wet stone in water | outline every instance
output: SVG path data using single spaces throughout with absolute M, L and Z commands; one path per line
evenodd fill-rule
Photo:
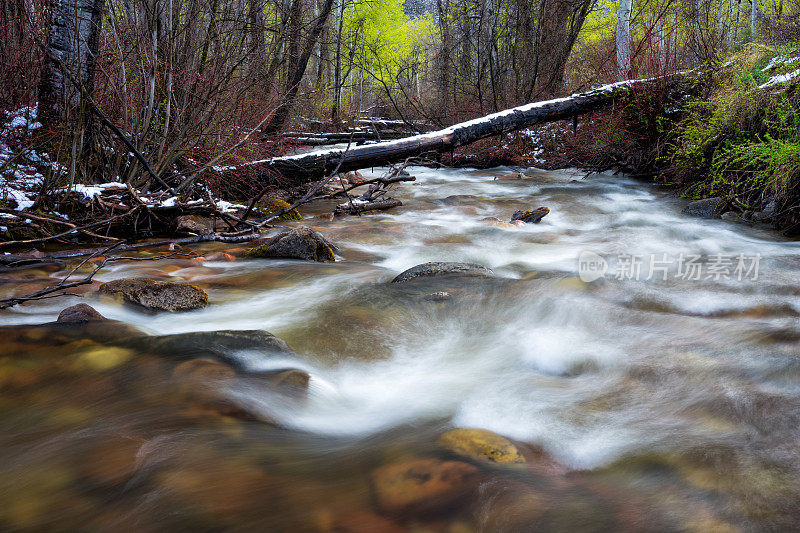
M 514 213 L 511 220 L 512 222 L 517 221 L 521 221 L 527 223 L 539 223 L 544 217 L 550 213 L 550 209 L 546 207 L 540 207 L 534 210 L 519 210 Z
M 449 275 L 479 277 L 494 277 L 493 271 L 481 265 L 468 263 L 446 262 L 429 262 L 411 268 L 401 273 L 392 280 L 392 283 L 406 282 L 413 279 L 423 277 L 431 277 Z
M 246 251 L 244 256 L 254 258 L 267 258 L 296 259 L 319 262 L 335 262 L 335 247 L 316 231 L 305 227 L 299 227 L 286 232 L 281 233 L 271 238 L 265 243 Z
M 455 454 L 468 459 L 500 464 L 523 464 L 525 460 L 516 447 L 507 439 L 490 431 L 483 429 L 474 429 L 460 428 L 446 432 L 437 440 L 437 444 L 443 448 Z
M 82 323 L 86 322 L 108 320 L 89 305 L 84 303 L 80 303 L 62 310 L 57 319 L 57 322 L 68 323 Z
M 135 304 L 151 311 L 186 311 L 204 308 L 208 303 L 208 295 L 201 289 L 193 285 L 160 281 L 144 278 L 130 278 L 117 280 L 102 284 L 99 289 L 100 294 L 117 295 L 127 303 Z

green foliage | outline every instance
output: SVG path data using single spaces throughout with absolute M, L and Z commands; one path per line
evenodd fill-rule
M 433 19 L 429 13 L 422 17 L 412 20 L 404 14 L 402 0 L 356 0 L 355 5 L 345 14 L 344 29 L 354 42 L 355 55 L 363 66 L 380 82 L 388 87 L 395 87 L 399 76 L 409 65 L 415 61 L 425 43 L 434 36 L 435 30 Z
M 664 161 L 667 165 L 662 175 L 668 181 L 686 186 L 683 195 L 692 197 L 711 196 L 725 196 L 744 209 L 760 209 L 773 200 L 784 205 L 793 204 L 800 200 L 800 150 L 800 100 L 790 84 L 762 87 L 771 77 L 798 67 L 783 64 L 775 50 L 757 45 L 748 45 L 717 73 L 709 93 L 704 97 L 689 103 L 685 117 L 672 131 L 668 157 Z

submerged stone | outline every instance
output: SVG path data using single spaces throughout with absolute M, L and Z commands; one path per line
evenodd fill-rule
M 256 351 L 263 354 L 287 356 L 297 356 L 290 347 L 282 340 L 266 331 L 260 330 L 223 330 L 206 332 L 193 332 L 136 339 L 141 344 L 141 348 L 156 354 L 183 358 L 209 356 L 221 359 L 230 363 L 241 364 L 232 357 L 232 352 L 243 351 Z
M 144 278 L 130 278 L 111 281 L 100 285 L 99 293 L 109 295 L 119 295 L 125 302 L 138 305 L 152 311 L 185 311 L 203 308 L 208 304 L 208 296 L 205 291 L 193 285 L 160 281 Z
M 371 484 L 376 503 L 381 512 L 391 515 L 426 514 L 448 509 L 463 500 L 477 485 L 479 480 L 479 470 L 474 466 L 463 462 L 453 461 L 443 461 L 436 459 L 418 459 L 411 461 L 387 465 L 374 470 L 371 475 Z
M 393 283 L 405 282 L 420 277 L 430 277 L 446 275 L 473 276 L 474 277 L 494 277 L 493 271 L 481 265 L 468 263 L 450 262 L 430 262 L 415 266 L 401 273 L 392 280 Z
M 293 398 L 303 398 L 307 395 L 310 378 L 309 373 L 298 369 L 289 369 L 269 374 L 268 379 L 270 385 L 278 392 Z
M 264 244 L 251 249 L 245 252 L 244 256 L 255 258 L 274 258 L 297 259 L 320 262 L 331 262 L 335 261 L 334 251 L 335 247 L 330 243 L 319 233 L 307 227 L 298 227 L 286 232 L 281 233 L 271 238 Z
M 538 223 L 550 212 L 550 208 L 542 206 L 534 210 L 517 210 L 512 216 L 512 221 L 521 221 L 527 223 Z
M 455 454 L 468 459 L 503 464 L 523 464 L 525 460 L 517 448 L 507 439 L 493 432 L 483 429 L 476 429 L 460 428 L 446 432 L 437 439 L 437 444 L 443 448 Z
M 221 362 L 211 359 L 198 358 L 185 361 L 177 365 L 173 370 L 172 375 L 174 379 L 191 383 L 224 382 L 229 380 L 235 377 L 236 371 L 230 366 Z

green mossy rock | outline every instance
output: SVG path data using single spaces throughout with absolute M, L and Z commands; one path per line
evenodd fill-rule
M 334 248 L 322 235 L 315 231 L 305 227 L 298 227 L 286 232 L 281 233 L 271 238 L 264 244 L 251 249 L 244 253 L 245 257 L 258 258 L 274 258 L 297 259 L 320 262 L 335 262 Z
M 278 199 L 267 199 L 255 204 L 254 209 L 261 216 L 267 216 L 275 212 L 290 206 L 288 202 Z M 295 209 L 293 209 L 277 218 L 277 220 L 302 220 L 303 216 Z
M 460 428 L 446 432 L 438 438 L 437 444 L 448 451 L 465 458 L 480 461 L 502 464 L 524 464 L 525 460 L 517 448 L 507 439 L 490 431 L 483 429 L 472 429 Z
M 205 291 L 193 285 L 151 280 L 146 278 L 130 278 L 117 280 L 102 284 L 99 288 L 100 294 L 117 295 L 127 303 L 131 303 L 152 311 L 185 311 L 203 308 L 208 304 L 208 296 Z

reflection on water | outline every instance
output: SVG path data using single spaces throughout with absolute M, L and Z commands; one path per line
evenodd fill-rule
M 738 531 L 795 528 L 800 512 L 800 397 L 798 245 L 751 228 L 683 218 L 679 200 L 618 176 L 532 171 L 521 181 L 505 169 L 481 171 L 413 169 L 419 180 L 396 193 L 407 204 L 392 213 L 329 221 L 306 219 L 340 247 L 343 260 L 332 265 L 263 260 L 227 262 L 174 258 L 156 262 L 114 263 L 98 277 L 101 281 L 134 276 L 190 281 L 208 290 L 212 303 L 200 312 L 151 315 L 88 295 L 83 299 L 114 322 L 82 326 L 46 325 L 77 298 L 46 300 L 2 312 L 0 359 L 0 529 L 344 531 Z M 761 255 L 759 279 L 617 279 L 613 274 L 587 284 L 578 277 L 578 256 L 586 249 L 607 257 L 629 254 Z M 454 427 L 487 429 L 512 440 L 525 465 L 493 465 L 442 446 L 438 437 Z M 434 278 L 390 285 L 397 272 L 426 261 L 476 262 L 495 270 L 495 278 Z M 29 292 L 72 268 L 66 265 L 3 273 L 2 294 Z M 508 220 L 515 210 L 542 206 L 552 209 L 541 224 L 518 227 L 484 221 L 485 216 Z M 287 342 L 293 353 L 269 348 L 270 338 L 255 333 L 224 337 L 195 334 L 222 330 L 266 330 Z M 196 249 L 202 253 L 236 248 L 217 244 Z M 310 207 L 309 216 L 329 210 L 331 204 Z

